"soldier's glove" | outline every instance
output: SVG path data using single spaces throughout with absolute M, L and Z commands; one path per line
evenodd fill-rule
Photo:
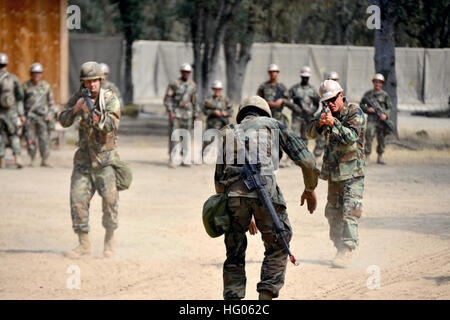
M 306 199 L 308 211 L 312 214 L 315 210 L 317 206 L 317 200 L 316 195 L 314 191 L 310 191 L 304 190 L 304 191 L 301 197 L 301 206 L 303 206 Z

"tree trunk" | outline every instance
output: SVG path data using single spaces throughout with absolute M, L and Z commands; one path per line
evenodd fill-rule
M 206 97 L 209 91 L 212 78 L 216 73 L 219 56 L 223 40 L 227 26 L 241 0 L 230 1 L 228 0 L 217 0 L 217 9 L 209 2 L 199 1 L 195 1 L 194 15 L 191 18 L 191 33 L 193 45 L 194 61 L 194 80 L 197 85 L 197 94 L 199 103 L 202 104 Z
M 235 103 L 239 103 L 242 98 L 242 92 L 246 69 L 247 65 L 251 58 L 251 50 L 253 42 L 253 33 L 251 36 L 251 40 L 244 43 L 240 43 L 231 37 L 226 37 L 224 43 L 224 47 L 226 67 L 227 91 L 227 97 Z
M 126 40 L 125 57 L 125 85 L 124 102 L 125 104 L 129 104 L 133 102 L 133 93 L 132 72 L 132 45 L 133 41 L 129 39 Z
M 393 111 L 392 109 L 391 120 L 393 121 L 396 132 L 397 130 L 397 82 L 395 68 L 395 32 L 394 28 L 395 20 L 395 3 L 388 0 L 372 0 L 372 3 L 380 7 L 381 13 L 381 29 L 375 29 L 375 55 L 374 57 L 376 73 L 382 73 L 385 78 L 385 83 L 383 88 L 390 96 L 392 103 Z

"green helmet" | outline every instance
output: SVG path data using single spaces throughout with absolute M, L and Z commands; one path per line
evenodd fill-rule
M 245 116 L 245 114 L 244 110 L 248 109 L 249 107 L 253 107 L 257 108 L 261 115 L 269 117 L 273 117 L 269 106 L 266 100 L 259 96 L 255 95 L 244 99 L 239 108 L 239 109 L 238 113 L 236 117 L 237 123 L 241 122 Z
M 218 237 L 225 233 L 229 230 L 230 224 L 230 217 L 227 211 L 227 198 L 226 194 L 222 193 L 220 194 L 216 194 L 208 198 L 206 202 L 204 203 L 202 213 L 202 218 L 204 227 L 209 236 L 213 238 Z
M 80 72 L 80 79 L 81 81 L 86 80 L 91 80 L 101 78 L 99 79 L 104 79 L 104 75 L 103 71 L 99 63 L 93 61 L 89 61 L 82 64 Z

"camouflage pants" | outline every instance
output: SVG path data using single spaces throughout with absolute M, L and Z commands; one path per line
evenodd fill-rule
M 89 212 L 90 202 L 96 190 L 102 198 L 102 208 L 103 212 L 102 223 L 105 229 L 116 229 L 118 225 L 118 208 L 119 194 L 116 187 L 116 181 L 115 172 L 112 166 L 108 166 L 88 172 L 86 170 L 82 170 L 76 166 L 72 172 L 71 181 L 70 199 L 73 230 L 76 232 L 89 232 Z
M 6 144 L 9 139 L 10 146 L 13 151 L 13 154 L 18 156 L 21 154 L 21 150 L 20 139 L 18 133 L 18 129 L 16 125 L 18 118 L 17 113 L 12 112 L 2 113 L 8 121 L 12 124 L 11 126 L 14 132 L 10 132 L 5 124 L 0 125 L 0 157 L 4 157 L 6 153 Z
M 358 232 L 358 220 L 361 216 L 362 212 L 362 201 L 364 186 L 364 177 L 360 177 L 336 182 L 328 180 L 328 201 L 325 210 L 325 214 L 330 226 L 330 238 L 337 249 L 345 245 L 354 250 L 359 245 Z
M 42 159 L 46 159 L 49 157 L 50 149 L 50 138 L 47 123 L 44 118 L 40 117 L 33 118 L 28 118 L 29 123 L 27 124 L 25 134 L 27 141 L 27 149 L 29 156 L 33 159 L 35 158 L 37 150 L 37 145 L 38 143 L 40 154 Z
M 365 137 L 365 155 L 368 156 L 371 154 L 372 147 L 372 143 L 375 136 L 377 137 L 377 148 L 376 150 L 379 155 L 383 154 L 385 150 L 385 138 L 387 134 L 387 133 L 386 129 L 377 122 L 375 121 L 368 121 L 367 124 L 366 132 Z
M 258 199 L 238 197 L 228 199 L 228 208 L 232 217 L 230 229 L 225 235 L 225 242 L 227 258 L 224 263 L 223 270 L 224 291 L 223 292 L 224 299 L 239 298 L 244 298 L 246 286 L 245 261 L 245 256 L 247 244 L 246 232 L 248 229 L 253 215 L 258 229 L 260 231 L 265 248 L 264 258 L 261 270 L 260 281 L 257 286 L 257 291 L 265 290 L 271 292 L 274 297 L 278 297 L 280 290 L 284 284 L 288 253 L 285 249 L 281 240 L 275 238 L 274 228 L 274 224 Z M 285 235 L 288 243 L 291 239 L 292 231 L 285 208 L 275 205 L 281 221 L 286 231 Z
M 177 118 L 176 118 L 172 121 L 169 120 L 169 148 L 168 153 L 169 151 L 169 156 L 173 157 L 172 150 L 173 152 L 178 153 L 182 156 L 184 155 L 182 151 L 182 150 L 186 150 L 187 153 L 190 149 L 190 141 L 182 141 L 180 150 L 173 150 L 174 148 L 179 142 L 175 141 L 172 140 L 172 135 L 174 131 L 178 129 L 182 129 L 191 130 L 193 125 L 193 119 L 191 118 L 185 119 Z
M 308 144 L 307 134 L 307 125 L 308 125 L 306 120 L 302 118 L 297 117 L 293 117 L 292 121 L 292 125 L 291 127 L 292 131 L 298 135 L 299 135 L 306 145 Z

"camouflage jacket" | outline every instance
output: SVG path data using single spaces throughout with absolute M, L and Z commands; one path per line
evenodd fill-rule
M 199 116 L 199 108 L 197 102 L 196 91 L 197 93 L 196 84 L 191 80 L 183 81 L 181 77 L 176 80 L 168 85 L 166 93 L 164 99 L 164 104 L 166 108 L 167 112 L 173 112 L 176 118 L 185 119 L 191 119 Z
M 116 85 L 112 82 L 107 80 L 103 80 L 105 81 L 102 81 L 101 87 L 106 90 L 111 89 L 112 91 L 119 100 L 120 103 L 122 108 L 124 107 L 123 100 L 120 91 Z
M 302 169 L 305 188 L 310 191 L 316 188 L 318 181 L 319 171 L 316 167 L 315 158 L 308 150 L 303 141 L 292 131 L 285 126 L 280 122 L 272 118 L 249 115 L 237 126 L 241 138 L 248 137 L 250 147 L 253 141 L 259 141 L 257 151 L 260 156 L 261 168 L 261 174 L 264 185 L 273 202 L 285 206 L 286 204 L 280 189 L 277 184 L 274 170 L 278 168 L 279 157 L 281 149 Z M 216 165 L 214 180 L 217 194 L 227 192 L 228 197 L 241 197 L 258 198 L 256 191 L 249 192 L 244 183 L 236 167 L 242 166 L 243 161 L 238 150 L 234 131 L 229 125 L 221 129 L 223 141 L 223 153 L 221 158 Z M 227 144 L 227 139 L 231 141 Z M 266 156 L 261 159 L 261 155 Z M 252 154 L 251 148 L 249 153 Z
M 389 119 L 391 117 L 392 105 L 390 97 L 388 93 L 383 90 L 377 93 L 373 89 L 366 92 L 363 97 L 367 97 L 371 100 L 380 108 L 382 112 L 386 114 Z M 369 113 L 368 110 L 370 106 L 362 101 L 360 105 L 363 111 L 369 115 L 367 121 L 370 122 L 374 121 L 379 121 L 379 117 L 374 113 Z
M 30 79 L 23 84 L 24 96 L 24 107 L 25 113 L 27 117 L 31 116 L 35 116 L 44 117 L 48 115 L 54 117 L 56 116 L 56 112 L 53 95 L 50 84 L 45 81 L 40 81 L 36 86 Z
M 319 103 L 320 97 L 314 87 L 310 85 L 302 86 L 301 83 L 298 83 L 289 89 L 289 98 L 291 103 L 295 104 L 295 109 L 294 107 L 292 117 L 303 118 L 309 122 L 313 117 L 319 107 Z
M 282 83 L 278 82 L 274 85 L 268 80 L 259 86 L 256 94 L 264 99 L 268 102 L 273 102 L 281 98 L 283 99 L 283 102 L 279 108 L 270 108 L 272 113 L 272 117 L 280 121 L 282 116 L 282 111 L 284 106 L 288 106 L 289 99 L 288 98 L 288 91 L 286 87 Z
M 2 95 L 3 90 L 3 86 L 7 86 L 3 81 L 13 81 L 13 91 L 12 95 L 16 101 L 14 101 L 15 107 L 13 108 L 7 108 L 3 107 L 0 100 L 0 113 L 7 114 L 5 113 L 12 114 L 22 116 L 24 115 L 24 109 L 23 104 L 24 94 L 23 89 L 16 75 L 10 73 L 6 70 L 2 70 L 0 73 L 0 95 Z
M 226 111 L 228 115 L 227 118 L 228 118 L 232 117 L 233 113 L 233 107 L 229 100 L 225 97 L 224 96 L 218 97 L 217 97 L 213 95 L 209 99 L 205 100 L 204 104 L 204 108 L 203 112 L 207 117 L 207 119 L 214 118 L 218 117 L 214 115 L 214 110 Z
M 96 100 L 94 106 L 97 112 L 100 116 L 100 120 L 96 123 L 89 114 L 80 109 L 78 113 L 74 115 L 73 110 L 77 101 L 81 96 L 81 89 L 71 97 L 64 109 L 59 116 L 59 121 L 63 127 L 68 127 L 72 125 L 77 117 L 79 117 L 79 136 L 77 144 L 79 148 L 74 157 L 74 166 L 86 171 L 103 167 L 110 165 L 118 158 L 116 147 L 118 136 L 117 136 L 121 114 L 120 113 L 120 102 L 111 90 L 107 90 L 101 89 L 99 96 Z
M 321 114 L 316 115 L 308 127 L 307 133 L 308 137 L 313 139 L 321 134 L 325 134 L 325 150 L 322 168 L 320 177 L 325 180 L 329 179 L 332 181 L 341 181 L 356 177 L 364 176 L 365 166 L 365 156 L 364 152 L 365 130 L 366 127 L 364 114 L 361 108 L 354 104 L 346 104 L 338 115 L 334 115 L 335 121 L 331 130 L 326 130 L 323 125 L 320 129 L 318 125 Z

